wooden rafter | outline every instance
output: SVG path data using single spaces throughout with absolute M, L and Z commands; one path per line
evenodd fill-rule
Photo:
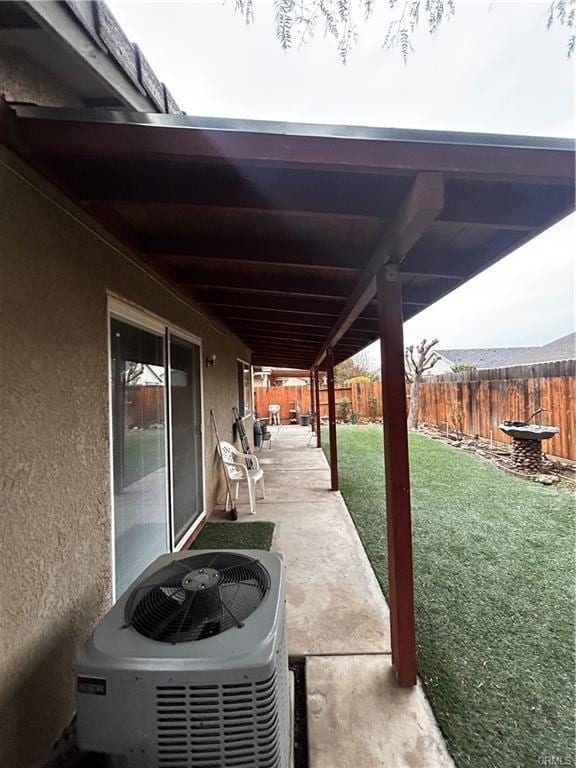
M 307 325 L 287 323 L 274 323 L 270 321 L 259 323 L 256 317 L 252 320 L 236 320 L 233 327 L 239 332 L 248 334 L 255 333 L 265 336 L 275 336 L 279 337 L 284 336 L 289 338 L 295 334 L 304 334 L 307 336 L 316 337 L 323 341 L 325 340 L 327 331 L 331 326 L 323 326 Z M 374 338 L 377 333 L 377 329 L 367 330 L 363 330 L 352 327 L 344 338 L 353 339 L 359 341 L 368 340 Z
M 180 274 L 173 277 L 175 283 L 181 288 L 188 288 L 194 290 L 229 291 L 256 294 L 280 294 L 284 296 L 288 294 L 316 299 L 329 298 L 346 299 L 350 285 L 350 281 L 342 281 L 335 276 L 314 280 L 304 280 L 298 277 L 288 275 L 283 278 L 262 276 L 257 279 L 252 276 L 237 274 L 219 273 L 215 272 L 211 275 L 199 275 L 196 280 L 190 276 Z
M 271 327 L 279 329 L 294 328 L 308 328 L 322 331 L 325 337 L 327 331 L 331 329 L 335 316 L 318 316 L 278 314 L 268 311 L 263 315 L 261 310 L 250 310 L 246 312 L 241 312 L 236 309 L 228 312 L 215 310 L 214 314 L 226 322 L 234 323 L 238 328 L 243 324 L 257 323 L 259 327 Z M 374 330 L 374 323 L 370 320 L 362 329 L 367 332 Z M 358 329 L 362 328 L 359 324 Z
M 444 180 L 441 173 L 420 173 L 416 177 L 409 193 L 395 220 L 390 224 L 336 322 L 315 362 L 316 367 L 321 364 L 330 348 L 334 347 L 376 294 L 376 276 L 384 264 L 391 262 L 399 263 L 410 250 L 442 210 L 444 205 Z

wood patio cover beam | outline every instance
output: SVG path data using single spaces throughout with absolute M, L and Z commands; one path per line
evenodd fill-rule
M 170 186 L 160 190 L 157 186 L 134 182 L 134 191 L 126 191 L 121 195 L 108 180 L 107 186 L 102 186 L 102 192 L 89 194 L 82 192 L 81 199 L 88 204 L 116 206 L 131 203 L 168 205 L 185 205 L 190 215 L 201 216 L 206 213 L 233 214 L 256 214 L 263 216 L 281 217 L 288 220 L 310 216 L 317 220 L 370 221 L 380 217 L 370 214 L 338 210 L 344 206 L 333 206 L 331 210 L 318 211 L 318 197 L 308 191 L 309 202 L 304 198 L 299 207 L 284 208 L 279 200 L 263 199 L 258 207 L 254 202 L 242 204 L 240 196 L 234 205 L 215 202 L 209 204 L 197 202 L 202 199 L 202 190 L 196 190 L 194 196 L 188 191 L 177 197 Z M 456 204 L 452 205 L 453 213 L 446 212 L 442 222 L 445 226 L 458 227 L 468 226 L 498 230 L 529 231 L 536 229 L 534 221 L 538 213 L 534 202 L 530 208 L 517 203 L 518 211 L 509 211 L 510 205 L 503 190 L 500 209 L 495 211 L 483 201 L 474 212 L 456 210 Z M 146 252 L 169 256 L 188 254 L 192 257 L 218 258 L 218 250 L 204 252 L 191 241 L 174 241 L 172 246 L 157 241 L 145 244 Z M 272 263 L 285 263 L 278 256 Z M 253 259 L 266 261 L 270 259 L 251 256 Z M 288 257 L 289 264 L 293 257 Z
M 228 255 L 215 257 L 207 257 L 196 255 L 189 255 L 184 257 L 178 256 L 179 261 L 178 266 L 173 267 L 175 281 L 182 282 L 189 279 L 195 284 L 197 276 L 201 282 L 204 275 L 212 276 L 216 270 L 220 274 L 228 273 L 240 276 L 253 275 L 256 270 L 262 275 L 272 275 L 282 273 L 288 275 L 296 273 L 303 279 L 325 279 L 335 275 L 336 279 L 355 281 L 362 273 L 362 267 L 352 267 L 335 264 L 326 265 L 309 262 L 305 264 L 284 262 L 271 256 L 268 260 L 249 258 L 244 259 Z M 460 281 L 466 279 L 468 274 L 461 272 L 422 268 L 403 271 L 403 277 L 421 277 Z M 148 264 L 162 263 L 167 258 L 170 264 L 173 255 L 146 253 L 146 260 Z
M 335 346 L 348 330 L 376 294 L 376 276 L 384 264 L 393 261 L 398 263 L 419 239 L 444 208 L 444 179 L 442 173 L 420 173 L 416 177 L 404 203 L 397 216 L 389 226 L 346 303 L 315 362 L 315 366 L 319 366 L 325 358 L 329 349 Z
M 257 319 L 251 322 L 242 320 L 234 323 L 234 328 L 237 333 L 247 336 L 282 338 L 290 338 L 297 336 L 316 339 L 319 343 L 323 343 L 328 328 L 308 326 L 279 324 L 273 323 L 258 325 Z M 359 331 L 351 329 L 344 338 L 350 341 L 364 342 L 370 344 L 377 335 L 377 330 L 369 331 Z
M 306 297 L 309 304 L 313 304 L 310 299 L 320 299 L 331 298 L 344 301 L 353 282 L 343 281 L 334 276 L 330 279 L 324 278 L 320 280 L 309 281 L 289 275 L 283 278 L 264 276 L 256 281 L 253 276 L 235 275 L 230 275 L 225 272 L 221 272 L 195 282 L 192 276 L 184 279 L 180 276 L 172 277 L 173 282 L 180 288 L 194 291 L 232 292 L 237 295 L 248 294 L 263 294 L 274 295 L 279 294 L 285 297 L 289 294 L 298 297 Z
M 235 310 L 229 312 L 213 311 L 214 315 L 224 321 L 234 323 L 235 327 L 250 326 L 254 324 L 260 329 L 264 328 L 287 329 L 313 329 L 325 338 L 327 333 L 331 330 L 337 315 L 322 317 L 301 314 L 292 316 L 276 313 L 272 310 L 267 310 L 264 317 L 261 309 L 246 312 Z M 357 320 L 353 328 L 357 335 L 373 336 L 377 331 L 377 319 Z
M 537 180 L 542 184 L 571 183 L 574 173 L 563 151 L 550 151 L 551 147 L 565 149 L 571 142 L 533 137 L 398 129 L 232 120 L 170 115 L 148 115 L 100 111 L 96 116 L 83 109 L 54 109 L 30 106 L 13 107 L 0 99 L 0 139 L 18 147 L 19 153 L 108 158 L 153 159 L 182 163 L 218 163 L 237 167 L 256 166 L 355 171 L 362 173 L 401 172 L 458 172 L 460 177 L 488 178 L 492 180 Z
M 253 365 L 268 365 L 272 364 L 284 367 L 300 368 L 302 365 L 310 367 L 312 364 L 312 360 L 310 356 L 304 356 L 286 359 L 279 355 L 260 352 L 262 353 L 253 353 L 252 358 Z

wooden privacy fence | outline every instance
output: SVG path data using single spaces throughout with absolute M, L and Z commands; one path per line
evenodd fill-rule
M 302 412 L 308 412 L 310 408 L 310 388 L 307 386 L 291 386 L 289 387 L 277 386 L 275 387 L 256 387 L 254 390 L 254 405 L 255 415 L 260 418 L 268 417 L 268 406 L 272 404 L 276 404 L 280 406 L 280 418 L 282 423 L 289 423 L 289 411 L 296 403 Z
M 160 385 L 149 385 L 147 386 L 127 386 L 125 389 L 125 410 L 126 428 L 129 429 L 135 426 L 142 428 L 147 428 L 154 424 L 164 424 L 165 419 L 164 410 L 164 388 Z
M 258 417 L 264 417 L 268 415 L 268 407 L 271 403 L 280 405 L 281 423 L 289 423 L 291 409 L 297 404 L 301 412 L 306 413 L 310 408 L 310 386 L 302 386 L 282 387 L 255 387 L 255 412 Z M 382 413 L 381 400 L 380 381 L 373 382 L 353 382 L 349 387 L 335 387 L 335 397 L 338 411 L 338 403 L 345 399 L 351 402 L 351 409 L 364 419 L 373 418 L 381 418 Z M 328 400 L 327 389 L 320 389 L 320 412 L 322 417 L 328 418 Z
M 545 409 L 541 416 L 541 423 L 560 427 L 560 434 L 543 443 L 544 452 L 555 456 L 570 459 L 576 459 L 576 360 L 546 363 L 432 376 L 421 386 L 420 421 L 440 427 L 448 426 L 453 429 L 453 418 L 457 410 L 461 408 L 464 433 L 471 436 L 492 437 L 499 442 L 510 443 L 510 439 L 498 429 L 498 424 L 505 420 L 523 421 L 539 408 Z
M 460 410 L 463 430 L 466 435 L 490 438 L 503 443 L 512 442 L 497 427 L 505 419 L 523 421 L 539 408 L 545 408 L 541 422 L 560 427 L 560 434 L 544 443 L 545 453 L 568 459 L 576 460 L 576 360 L 560 362 L 498 369 L 468 371 L 460 373 L 426 377 L 421 386 L 419 422 L 454 429 L 453 419 Z M 306 386 L 255 388 L 255 409 L 258 416 L 268 416 L 268 404 L 280 404 L 282 423 L 288 423 L 290 410 L 296 402 L 303 413 L 310 409 L 310 388 Z M 381 383 L 360 381 L 336 390 L 336 403 L 346 398 L 362 421 L 382 418 Z M 320 409 L 322 417 L 327 417 L 327 390 L 320 390 Z

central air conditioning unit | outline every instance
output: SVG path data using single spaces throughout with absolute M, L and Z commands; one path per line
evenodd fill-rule
M 104 617 L 77 658 L 77 735 L 79 750 L 107 755 L 111 765 L 128 768 L 288 768 L 290 761 L 291 723 L 285 619 L 285 580 L 281 556 L 263 551 L 201 551 L 164 555 L 154 562 Z

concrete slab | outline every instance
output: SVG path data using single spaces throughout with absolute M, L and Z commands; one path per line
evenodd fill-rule
M 300 449 L 318 450 L 315 447 L 315 436 L 310 440 L 310 431 L 305 428 L 301 428 L 293 426 L 282 426 L 279 431 L 272 430 L 272 442 L 263 447 L 261 452 L 262 454 L 281 450 Z
M 266 447 L 258 456 L 264 469 L 267 498 L 257 501 L 256 516 L 249 515 L 245 490 L 238 506 L 241 520 L 273 520 L 275 527 L 272 548 L 282 553 L 287 567 L 287 609 L 289 654 L 306 657 L 310 768 L 454 768 L 421 688 L 407 690 L 398 688 L 391 668 L 388 608 L 341 494 L 330 491 L 329 467 L 322 451 L 308 446 L 308 432 L 303 428 L 282 426 L 269 451 Z
M 388 655 L 376 656 L 309 657 L 306 663 L 308 725 L 310 753 L 310 768 L 427 768 L 455 768 L 447 751 L 441 734 L 420 685 L 412 689 L 400 689 L 396 683 Z
M 300 450 L 276 451 L 257 454 L 257 457 L 261 465 L 266 469 L 282 471 L 291 470 L 301 471 L 309 469 L 327 469 L 327 461 L 321 449 L 309 449 L 305 447 Z
M 257 499 L 255 517 L 249 514 L 246 489 L 242 489 L 237 506 L 241 520 L 270 520 L 276 523 L 272 547 L 283 555 L 287 570 L 287 616 L 289 653 L 294 656 L 347 654 L 354 653 L 385 653 L 390 651 L 389 618 L 388 608 L 341 494 L 330 491 L 329 467 L 321 450 L 307 447 L 307 432 L 298 427 L 282 427 L 284 442 L 281 447 L 270 452 L 277 463 L 274 471 L 264 464 L 266 499 Z M 296 454 L 302 467 L 300 471 L 282 470 L 291 463 L 295 451 L 283 449 L 299 444 L 303 446 Z M 309 469 L 309 462 L 321 464 L 321 468 Z
M 276 504 L 302 502 L 306 502 L 313 505 L 317 502 L 327 499 L 330 495 L 334 495 L 329 489 L 329 474 L 327 469 L 306 469 L 299 472 L 293 471 L 267 471 L 267 467 L 263 467 L 265 472 L 266 499 L 258 500 L 258 504 Z
M 271 548 L 283 555 L 287 570 L 287 616 L 289 653 L 293 656 L 304 656 L 317 654 L 382 653 L 390 652 L 389 616 L 388 608 L 353 525 L 340 496 L 333 494 L 332 500 L 315 503 L 280 502 L 265 504 L 258 501 L 256 516 L 250 515 L 247 504 L 238 504 L 240 519 L 248 521 L 271 520 L 276 524 Z
M 351 653 L 382 653 L 390 651 L 389 619 L 388 608 L 340 494 L 331 494 L 331 498 L 313 505 L 309 503 L 281 503 L 259 506 L 257 519 L 270 519 L 276 523 L 272 548 L 283 554 L 287 570 L 287 608 L 289 652 L 294 656 Z

